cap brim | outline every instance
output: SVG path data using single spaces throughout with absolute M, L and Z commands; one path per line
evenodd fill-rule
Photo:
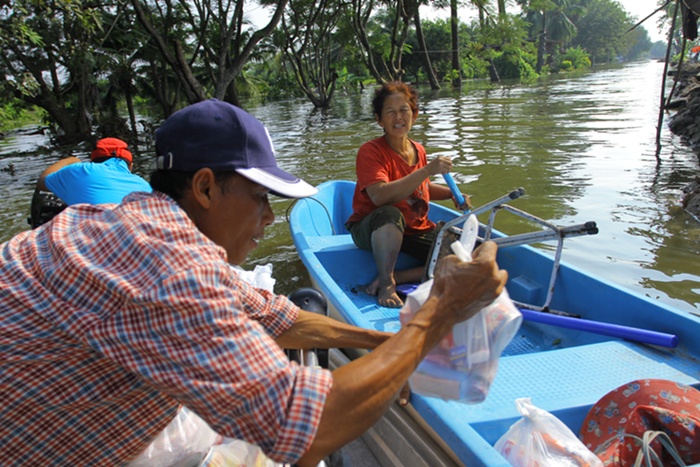
M 249 179 L 269 189 L 273 194 L 288 198 L 302 198 L 311 196 L 317 194 L 318 190 L 314 187 L 300 179 L 289 174 L 281 169 L 275 167 L 266 169 L 256 168 L 248 168 L 236 169 L 236 172 Z

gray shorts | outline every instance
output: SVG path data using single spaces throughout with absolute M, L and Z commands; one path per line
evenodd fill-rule
M 345 226 L 351 234 L 354 242 L 360 248 L 366 250 L 371 251 L 371 236 L 374 231 L 387 224 L 393 224 L 397 226 L 401 232 L 405 232 L 405 220 L 400 210 L 393 206 L 383 206 L 375 210 L 357 222 L 348 222 Z M 422 261 L 426 261 L 430 252 L 432 244 L 435 238 L 436 230 L 434 229 L 424 233 L 415 235 L 404 235 L 401 247 L 401 251 Z

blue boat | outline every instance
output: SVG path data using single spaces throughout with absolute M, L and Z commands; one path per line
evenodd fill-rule
M 382 463 L 400 465 L 402 451 L 421 450 L 415 445 L 424 442 L 441 451 L 437 457 L 407 465 L 509 466 L 507 462 L 492 446 L 520 418 L 514 400 L 528 396 L 534 405 L 553 414 L 577 434 L 589 409 L 608 392 L 626 383 L 643 378 L 666 379 L 700 388 L 700 318 L 670 307 L 587 273 L 527 244 L 507 245 L 507 237 L 498 231 L 488 232 L 488 225 L 481 224 L 479 235 L 504 240 L 497 257 L 498 265 L 509 272 L 507 289 L 512 299 L 522 307 L 525 318 L 519 331 L 500 357 L 497 375 L 484 402 L 476 404 L 467 404 L 414 394 L 403 421 L 394 418 L 389 427 L 375 435 L 376 444 L 390 444 L 401 430 L 422 430 L 418 436 L 405 435 L 404 445 L 381 457 Z M 379 306 L 374 297 L 365 294 L 362 287 L 377 276 L 372 254 L 358 249 L 343 225 L 352 212 L 352 197 L 355 183 L 350 181 L 332 181 L 318 185 L 319 193 L 313 197 L 297 201 L 290 212 L 290 228 L 294 244 L 314 286 L 327 297 L 331 316 L 361 327 L 393 332 L 400 328 L 398 310 Z M 431 220 L 449 222 L 462 214 L 433 202 L 430 209 Z M 400 254 L 397 268 L 417 266 L 415 259 Z

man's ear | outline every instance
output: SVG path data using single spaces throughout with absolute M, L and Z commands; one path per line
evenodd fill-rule
M 205 209 L 209 209 L 212 201 L 212 195 L 214 192 L 214 188 L 216 184 L 216 176 L 210 168 L 204 168 L 197 171 L 192 178 L 192 190 L 193 200 L 201 207 Z

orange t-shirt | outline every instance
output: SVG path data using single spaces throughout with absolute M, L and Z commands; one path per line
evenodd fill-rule
M 362 144 L 358 152 L 356 163 L 357 183 L 353 198 L 353 213 L 347 221 L 357 222 L 377 208 L 366 192 L 366 187 L 378 182 L 391 182 L 402 178 L 427 165 L 427 156 L 424 147 L 419 143 L 410 140 L 416 149 L 418 157 L 417 163 L 412 166 L 406 163 L 404 159 L 391 148 L 383 136 Z M 411 235 L 420 234 L 435 228 L 435 224 L 427 218 L 430 200 L 429 193 L 429 180 L 427 177 L 415 191 L 405 200 L 392 204 L 402 212 L 406 222 L 405 235 Z

